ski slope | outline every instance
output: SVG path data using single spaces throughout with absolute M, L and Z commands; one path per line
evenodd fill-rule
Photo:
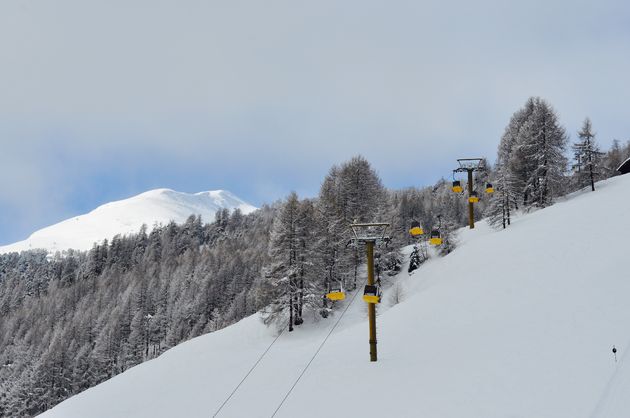
M 181 224 L 192 214 L 201 215 L 203 220 L 207 222 L 214 220 L 214 214 L 222 208 L 233 209 L 239 208 L 245 215 L 257 209 L 226 190 L 209 191 L 193 194 L 183 193 L 167 189 L 156 189 L 135 196 L 128 199 L 107 203 L 86 214 L 75 217 L 37 231 L 26 240 L 0 247 L 0 253 L 17 252 L 39 248 L 47 249 L 51 253 L 68 249 L 88 250 L 97 242 L 114 237 L 117 234 L 137 233 L 143 224 L 147 225 L 149 232 L 155 224 L 166 224 L 172 220 Z
M 630 319 L 630 281 L 626 232 L 630 229 L 630 175 L 599 182 L 595 193 L 579 193 L 549 208 L 518 217 L 506 231 L 493 231 L 482 221 L 475 230 L 461 230 L 459 247 L 450 255 L 427 262 L 410 277 L 405 270 L 396 279 L 403 291 L 402 303 L 392 304 L 393 286 L 385 294 L 377 318 L 379 362 L 369 363 L 367 315 L 363 300 L 347 298 L 349 309 L 279 410 L 282 401 L 341 313 L 290 333 L 283 333 L 217 416 L 222 417 L 271 417 L 277 409 L 276 417 L 323 417 L 540 418 L 621 418 L 630 416 Z M 177 346 L 159 357 L 67 400 L 41 416 L 46 418 L 179 417 L 211 417 L 276 337 L 254 315 L 230 327 Z M 610 350 L 614 343 L 619 350 L 616 364 Z

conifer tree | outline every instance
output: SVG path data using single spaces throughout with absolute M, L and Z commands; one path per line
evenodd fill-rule
M 549 206 L 552 202 L 554 197 L 562 193 L 562 184 L 568 159 L 564 155 L 568 138 L 565 130 L 559 123 L 557 115 L 548 103 L 536 97 L 534 111 L 524 126 L 524 131 L 527 135 L 522 139 L 526 157 L 533 162 L 534 168 L 529 174 L 525 188 L 526 192 L 531 196 L 535 205 L 539 207 Z
M 299 269 L 299 248 L 300 244 L 299 235 L 299 228 L 300 204 L 296 193 L 292 192 L 283 206 L 273 226 L 270 241 L 270 250 L 271 264 L 269 268 L 269 282 L 271 286 L 273 301 L 267 313 L 266 322 L 279 324 L 283 323 L 288 314 L 289 331 L 292 331 L 297 317 L 297 297 Z
M 343 215 L 340 194 L 339 169 L 334 165 L 324 180 L 321 187 L 316 207 L 317 236 L 316 240 L 317 264 L 320 275 L 323 279 L 321 284 L 322 288 L 322 315 L 327 316 L 329 302 L 324 295 L 331 287 L 343 282 L 342 252 L 345 248 L 345 243 L 347 227 Z
M 495 177 L 493 180 L 494 192 L 491 196 L 488 204 L 485 209 L 484 214 L 488 219 L 489 224 L 494 227 L 499 227 L 505 228 L 510 225 L 511 221 L 512 212 L 518 208 L 518 194 L 516 186 L 517 182 L 509 169 L 508 163 L 509 161 L 509 154 L 506 149 L 500 146 L 496 164 Z M 507 130 L 502 140 L 508 135 Z
M 523 205 L 534 205 L 541 207 L 550 205 L 555 197 L 563 192 L 563 183 L 567 161 L 564 155 L 567 139 L 566 131 L 559 123 L 557 114 L 547 102 L 538 97 L 529 98 L 523 109 L 517 110 L 511 119 L 499 147 L 499 153 L 506 162 L 510 181 L 522 196 Z
M 318 308 L 317 295 L 319 291 L 317 284 L 316 262 L 315 258 L 316 238 L 315 236 L 317 223 L 315 206 L 312 200 L 306 199 L 299 204 L 298 213 L 297 233 L 298 237 L 297 262 L 298 275 L 297 280 L 297 292 L 296 315 L 295 325 L 303 324 L 303 317 L 306 309 L 313 310 Z
M 411 273 L 420 267 L 420 266 L 426 259 L 426 255 L 421 246 L 424 244 L 415 244 L 409 258 L 408 273 Z
M 533 171 L 535 167 L 533 161 L 529 159 L 528 150 L 526 146 L 528 139 L 528 132 L 525 128 L 528 121 L 531 117 L 536 107 L 536 98 L 530 97 L 526 102 L 523 108 L 516 111 L 511 118 L 507 126 L 499 144 L 498 155 L 513 181 L 514 187 L 521 196 L 521 200 L 523 205 L 529 204 L 530 197 L 526 185 L 529 177 L 529 173 Z
M 575 163 L 573 167 L 578 188 L 581 188 L 590 183 L 592 191 L 595 191 L 595 182 L 599 175 L 600 161 L 602 154 L 595 140 L 595 135 L 592 131 L 592 125 L 590 119 L 586 118 L 584 121 L 581 129 L 578 133 L 578 141 L 572 145 L 572 149 L 574 154 Z

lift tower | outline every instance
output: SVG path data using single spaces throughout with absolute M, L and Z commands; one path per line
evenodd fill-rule
M 486 171 L 485 159 L 481 158 L 463 158 L 458 160 L 459 167 L 454 170 L 454 173 L 459 172 L 467 172 L 468 182 L 467 186 L 468 190 L 468 200 L 469 222 L 470 229 L 474 229 L 474 206 L 476 193 L 473 189 L 473 179 L 474 181 L 473 173 L 476 171 Z
M 355 223 L 350 225 L 354 236 L 353 241 L 356 243 L 365 243 L 367 256 L 367 264 L 368 272 L 367 285 L 365 286 L 363 298 L 368 304 L 369 334 L 370 356 L 370 361 L 377 362 L 376 312 L 376 304 L 381 302 L 381 293 L 380 282 L 375 284 L 374 275 L 374 248 L 376 243 L 385 242 L 390 240 L 385 234 L 389 224 L 387 223 Z

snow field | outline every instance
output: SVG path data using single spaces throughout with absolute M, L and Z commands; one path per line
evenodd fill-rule
M 480 221 L 475 230 L 461 230 L 459 247 L 446 257 L 431 259 L 409 277 L 405 267 L 397 279 L 403 284 L 404 301 L 391 307 L 387 291 L 377 319 L 379 362 L 369 363 L 368 330 L 365 303 L 358 297 L 276 416 L 281 417 L 339 417 L 532 418 L 593 418 L 630 416 L 630 369 L 625 365 L 630 344 L 630 290 L 625 232 L 629 231 L 630 175 L 599 182 L 597 192 L 577 194 L 549 208 L 518 217 L 507 230 L 496 232 Z M 253 315 L 226 329 L 189 341 L 94 388 L 73 397 L 41 416 L 45 417 L 211 417 L 217 409 L 276 336 Z M 335 322 L 335 317 L 304 325 L 291 334 L 285 332 L 217 417 L 270 417 Z M 610 349 L 616 344 L 620 361 L 615 363 Z

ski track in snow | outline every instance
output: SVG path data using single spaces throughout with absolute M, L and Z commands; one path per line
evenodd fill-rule
M 624 366 L 630 357 L 628 347 L 630 347 L 630 340 L 628 340 L 624 346 L 617 346 L 618 352 L 618 361 L 614 363 L 614 357 L 611 351 L 611 363 L 614 370 L 605 388 L 599 401 L 589 418 L 621 418 L 620 411 L 625 411 L 626 415 L 630 415 L 630 366 Z M 622 349 L 624 354 L 619 356 Z
M 630 416 L 630 369 L 628 364 L 630 341 L 625 344 L 630 326 L 630 283 L 627 272 L 627 246 L 625 232 L 629 231 L 630 175 L 599 182 L 597 192 L 576 194 L 549 208 L 517 217 L 509 229 L 495 232 L 481 221 L 474 230 L 461 229 L 458 248 L 446 257 L 431 259 L 409 276 L 405 264 L 397 279 L 405 292 L 401 303 L 390 305 L 391 290 L 385 291 L 377 316 L 379 362 L 369 363 L 367 309 L 361 300 L 353 304 L 278 413 L 277 417 L 318 417 L 539 418 L 622 418 Z M 133 418 L 209 417 L 213 414 L 277 335 L 254 315 L 224 329 L 183 343 L 160 356 L 67 400 L 41 416 L 47 418 Z M 310 322 L 291 333 L 284 333 L 219 414 L 221 418 L 270 417 L 302 371 L 338 317 L 340 309 L 329 319 Z M 620 350 L 620 361 L 615 364 L 610 351 L 614 343 Z

